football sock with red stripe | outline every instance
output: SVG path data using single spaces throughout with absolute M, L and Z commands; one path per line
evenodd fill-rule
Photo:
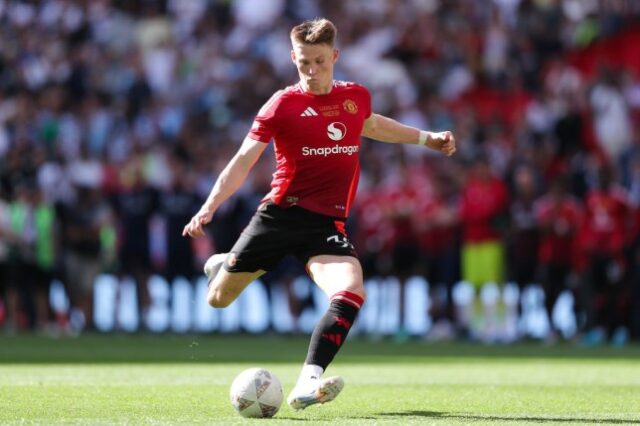
M 305 364 L 311 364 L 319 366 L 326 370 L 326 368 L 331 362 L 344 342 L 364 300 L 356 294 L 346 291 L 342 291 L 334 295 L 331 299 L 330 306 L 325 314 L 316 326 L 312 335 Z

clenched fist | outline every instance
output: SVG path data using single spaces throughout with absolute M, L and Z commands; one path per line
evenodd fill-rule
M 447 156 L 450 156 L 455 153 L 456 149 L 456 144 L 454 135 L 449 131 L 445 131 L 443 132 L 431 132 L 429 135 L 429 146 L 432 148 L 441 152 Z

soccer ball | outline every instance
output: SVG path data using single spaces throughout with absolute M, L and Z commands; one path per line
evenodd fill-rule
M 231 386 L 230 393 L 231 404 L 241 416 L 255 418 L 271 417 L 275 415 L 279 409 L 283 400 L 283 392 L 281 384 L 277 377 L 265 369 L 259 368 L 250 368 L 240 373 L 234 380 Z

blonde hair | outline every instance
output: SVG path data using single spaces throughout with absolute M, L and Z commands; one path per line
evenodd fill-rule
M 322 18 L 317 18 L 313 20 L 308 20 L 292 28 L 290 35 L 292 42 L 297 42 L 305 44 L 326 44 L 333 47 L 337 33 L 337 30 L 334 24 L 329 20 Z

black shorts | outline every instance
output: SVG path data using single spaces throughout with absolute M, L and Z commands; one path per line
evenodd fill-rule
M 345 219 L 327 216 L 309 211 L 297 206 L 284 208 L 270 202 L 261 205 L 231 250 L 225 262 L 224 267 L 228 272 L 255 272 L 259 270 L 270 271 L 276 267 L 284 256 L 293 255 L 305 264 L 309 258 L 318 255 L 337 255 L 357 257 L 354 247 L 348 239 L 344 228 Z

